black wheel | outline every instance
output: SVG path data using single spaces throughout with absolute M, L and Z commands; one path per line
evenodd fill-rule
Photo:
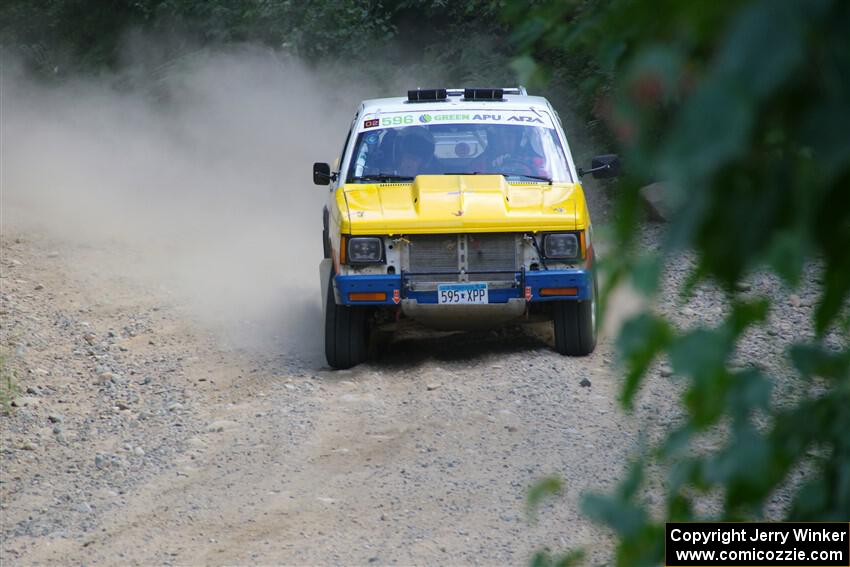
M 325 351 L 328 364 L 335 369 L 348 369 L 366 360 L 368 353 L 368 330 L 367 308 L 337 305 L 334 298 L 333 281 L 328 284 L 328 291 L 325 315 Z
M 591 296 L 589 300 L 581 301 L 559 301 L 554 306 L 554 313 L 555 349 L 562 354 L 572 356 L 584 356 L 592 353 L 596 346 L 597 334 L 597 316 L 598 312 L 597 295 L 597 283 L 594 271 Z

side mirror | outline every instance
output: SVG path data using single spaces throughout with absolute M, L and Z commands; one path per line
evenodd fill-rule
M 617 177 L 620 173 L 620 163 L 617 154 L 604 154 L 593 157 L 591 163 L 591 168 L 587 170 L 579 169 L 579 176 L 591 173 L 595 179 L 604 179 Z
M 332 179 L 329 163 L 317 162 L 313 166 L 313 180 L 315 185 L 329 185 Z

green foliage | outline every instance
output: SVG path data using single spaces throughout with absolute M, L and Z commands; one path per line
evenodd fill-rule
M 425 78 L 436 75 L 445 80 L 466 83 L 514 80 L 509 65 L 510 46 L 503 39 L 505 28 L 499 17 L 503 2 L 496 0 L 477 0 L 461 3 L 436 0 L 430 2 L 408 1 L 384 3 L 380 0 L 349 0 L 298 2 L 287 0 L 252 0 L 248 2 L 180 0 L 121 0 L 105 5 L 87 0 L 9 0 L 0 4 L 0 45 L 19 53 L 32 68 L 51 74 L 98 70 L 102 67 L 121 67 L 133 35 L 143 34 L 155 38 L 160 60 L 169 60 L 201 47 L 243 43 L 266 45 L 314 62 L 342 62 L 347 66 L 378 62 L 379 78 L 400 68 Z
M 594 108 L 621 148 L 628 176 L 617 185 L 615 248 L 624 252 L 613 259 L 611 285 L 627 277 L 650 294 L 657 290 L 659 265 L 687 250 L 697 262 L 685 292 L 704 279 L 718 283 L 732 294 L 737 281 L 756 270 L 773 270 L 790 288 L 800 284 L 806 265 L 822 268 L 820 296 L 813 318 L 816 337 L 789 349 L 789 362 L 805 385 L 794 399 L 773 399 L 775 378 L 758 369 L 732 369 L 729 363 L 743 334 L 766 319 L 770 301 L 732 301 L 730 314 L 720 325 L 680 331 L 659 315 L 644 313 L 625 324 L 617 344 L 626 372 L 621 398 L 628 408 L 653 361 L 666 357 L 682 381 L 682 422 L 657 445 L 648 449 L 613 495 L 590 495 L 584 499 L 584 511 L 618 533 L 617 565 L 654 565 L 662 561 L 664 521 L 759 519 L 765 516 L 765 503 L 780 490 L 791 491 L 792 503 L 784 513 L 789 520 L 846 520 L 850 513 L 850 366 L 846 318 L 850 281 L 850 58 L 850 4 L 839 0 L 762 0 L 727 2 L 588 0 L 567 3 L 544 0 L 528 11 L 514 4 L 504 9 L 518 43 L 517 68 L 544 81 L 563 73 L 568 59 L 587 108 Z M 634 253 L 640 221 L 639 190 L 644 184 L 661 180 L 671 218 L 659 256 Z M 664 514 L 653 517 L 638 496 L 644 467 L 651 463 L 666 473 Z M 715 517 L 697 517 L 693 500 L 720 492 L 724 503 Z
M 618 339 L 618 348 L 625 362 L 627 370 L 622 396 L 624 404 L 629 408 L 636 392 L 641 378 L 653 361 L 658 351 L 669 343 L 671 336 L 671 330 L 669 324 L 657 317 L 647 314 L 643 314 L 626 322 Z
M 527 497 L 527 515 L 534 520 L 536 511 L 542 501 L 548 497 L 561 494 L 563 489 L 563 482 L 561 478 L 557 476 L 551 476 L 542 479 L 534 484 L 529 491 Z
M 583 552 L 579 551 L 574 551 L 563 554 L 553 554 L 548 551 L 545 550 L 536 552 L 530 563 L 531 567 L 570 567 L 579 565 L 584 556 Z
M 18 393 L 18 389 L 13 371 L 7 366 L 7 360 L 5 355 L 0 355 L 0 412 L 5 414 L 9 412 L 11 408 L 11 402 Z
M 243 42 L 252 42 L 286 50 L 312 60 L 330 56 L 359 60 L 375 55 L 396 32 L 391 20 L 393 12 L 383 7 L 379 0 L 337 0 L 333 2 L 294 2 L 287 0 L 252 0 L 247 2 L 180 0 L 121 0 L 104 4 L 87 0 L 10 0 L 0 5 L 0 43 L 26 55 L 29 65 L 50 71 L 56 66 L 67 66 L 71 70 L 115 66 L 121 64 L 128 34 L 142 32 L 169 39 L 172 51 L 177 54 L 186 49 L 185 43 L 204 46 Z

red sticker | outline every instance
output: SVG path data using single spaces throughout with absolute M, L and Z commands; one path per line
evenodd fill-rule
M 400 293 L 398 289 L 397 289 L 393 291 L 393 298 L 392 298 L 394 303 L 397 304 L 400 302 Z
M 379 126 L 381 120 L 377 119 L 370 119 L 364 121 L 364 128 L 368 128 L 375 127 Z
M 531 301 L 532 297 L 532 289 L 530 286 L 526 286 L 525 289 L 525 300 L 527 301 Z

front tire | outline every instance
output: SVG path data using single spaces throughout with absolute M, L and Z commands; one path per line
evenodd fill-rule
M 571 356 L 586 356 L 594 351 L 597 340 L 597 297 L 598 293 L 596 277 L 594 272 L 590 299 L 582 301 L 559 301 L 554 304 L 554 322 L 555 348 L 561 354 Z
M 342 305 L 336 304 L 332 279 L 328 284 L 325 314 L 325 353 L 328 364 L 335 369 L 347 369 L 357 365 L 366 360 L 368 353 L 368 327 L 367 308 Z

